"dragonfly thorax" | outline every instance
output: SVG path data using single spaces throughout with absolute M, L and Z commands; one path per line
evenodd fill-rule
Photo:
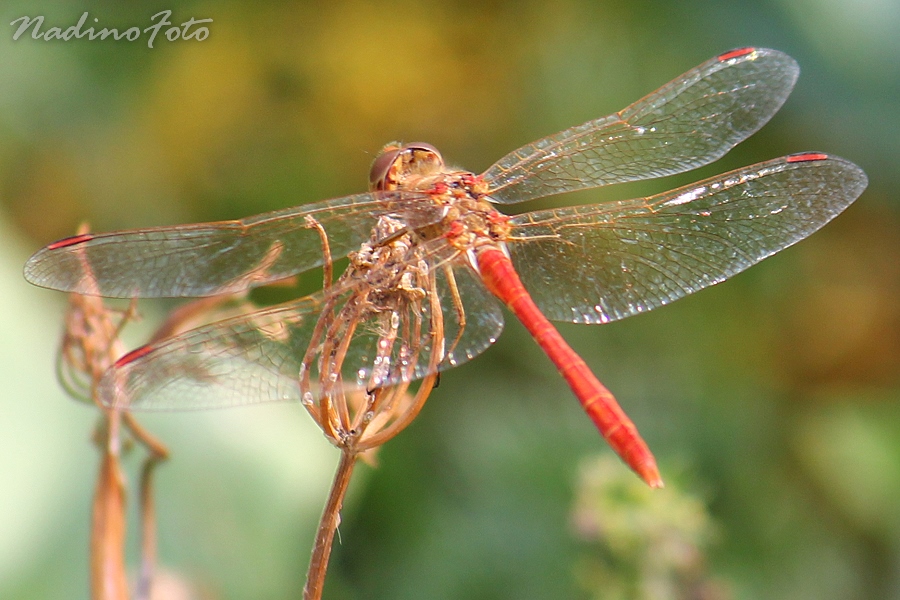
M 445 208 L 444 218 L 440 222 L 418 230 L 417 237 L 425 241 L 443 236 L 460 252 L 469 252 L 485 244 L 494 244 L 505 240 L 510 230 L 507 217 L 492 207 L 485 199 L 486 186 L 481 178 L 468 171 L 451 169 L 446 166 L 439 152 L 431 145 L 424 143 L 413 143 L 407 144 L 391 143 L 384 147 L 373 163 L 370 173 L 370 186 L 372 190 L 391 191 L 419 191 L 428 194 L 434 203 Z M 393 232 L 389 232 L 380 239 L 390 238 Z M 384 228 L 380 220 L 378 229 Z

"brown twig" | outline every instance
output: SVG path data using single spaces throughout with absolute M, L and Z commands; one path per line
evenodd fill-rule
M 110 308 L 98 297 L 72 293 L 58 363 L 58 375 L 65 389 L 76 398 L 93 401 L 103 416 L 94 438 L 102 455 L 92 506 L 90 552 L 91 599 L 96 600 L 124 600 L 129 597 L 125 553 L 126 525 L 126 482 L 120 459 L 123 445 L 122 434 L 123 427 L 128 429 L 133 439 L 145 446 L 149 455 L 143 467 L 140 489 L 142 544 L 142 564 L 135 597 L 139 600 L 149 599 L 156 558 L 155 514 L 152 497 L 152 472 L 158 462 L 168 457 L 168 451 L 164 445 L 140 426 L 130 414 L 104 407 L 98 398 L 97 387 L 104 373 L 125 351 L 119 337 L 124 326 L 137 317 L 135 300 L 125 312 Z M 87 255 L 82 254 L 80 258 L 82 272 L 94 291 L 98 290 Z M 201 312 L 196 309 L 192 311 L 181 311 L 167 321 L 172 328 Z M 88 232 L 87 225 L 78 228 L 80 234 Z
M 124 423 L 130 431 L 133 437 L 147 449 L 148 455 L 143 464 L 140 481 L 139 496 L 141 523 L 141 566 L 135 590 L 135 600 L 149 600 L 152 594 L 152 582 L 156 570 L 157 548 L 155 506 L 153 494 L 152 477 L 156 466 L 161 462 L 168 459 L 168 450 L 164 445 L 141 426 L 130 413 L 122 413 Z
M 113 426 L 119 417 L 116 413 L 112 413 L 106 425 L 105 432 L 106 438 L 100 448 L 102 455 L 92 510 L 92 521 L 90 546 L 91 598 L 95 600 L 121 600 L 128 597 L 128 584 L 125 563 L 125 509 L 126 497 L 124 477 L 119 460 L 118 443 L 112 443 L 116 434 Z
M 340 512 L 343 502 L 358 455 L 355 451 L 342 449 L 341 456 L 325 508 L 319 524 L 303 593 L 304 600 L 321 600 L 334 535 L 340 523 Z
M 139 575 L 135 591 L 135 600 L 149 600 L 151 596 L 153 579 L 156 571 L 157 547 L 155 505 L 152 490 L 152 475 L 155 468 L 165 458 L 158 455 L 150 455 L 144 462 L 141 474 L 140 485 L 141 540 L 141 563 Z

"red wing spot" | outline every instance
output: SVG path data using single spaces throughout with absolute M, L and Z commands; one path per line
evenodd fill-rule
M 804 153 L 792 155 L 786 157 L 786 162 L 791 163 L 826 160 L 828 159 L 828 155 L 823 153 L 814 153 L 810 152 L 808 153 Z
M 720 62 L 725 62 L 732 59 L 739 58 L 743 57 L 756 52 L 756 48 L 752 47 L 748 47 L 746 48 L 736 49 L 722 54 L 717 57 Z
M 146 355 L 152 351 L 153 347 L 149 345 L 145 345 L 134 350 L 126 354 L 117 360 L 114 365 L 114 368 L 119 368 L 140 358 Z
M 79 235 L 68 237 L 48 245 L 47 250 L 53 250 L 66 247 L 83 243 L 91 240 L 95 237 L 90 234 L 83 234 Z

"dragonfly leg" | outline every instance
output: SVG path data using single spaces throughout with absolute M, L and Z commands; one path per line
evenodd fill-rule
M 453 341 L 448 349 L 446 349 L 445 355 L 451 355 L 460 341 L 464 333 L 466 325 L 466 316 L 464 306 L 452 268 L 448 265 L 443 266 L 445 275 L 447 279 L 454 310 L 457 318 L 458 327 L 458 331 Z M 440 358 L 443 360 L 444 356 Z

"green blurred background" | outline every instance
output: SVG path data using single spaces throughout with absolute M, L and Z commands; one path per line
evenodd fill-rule
M 0 598 L 86 598 L 88 519 L 97 455 L 89 440 L 96 414 L 65 398 L 52 372 L 66 297 L 26 285 L 20 270 L 29 253 L 89 221 L 95 231 L 236 217 L 362 191 L 372 157 L 384 143 L 397 139 L 430 141 L 452 162 L 478 172 L 523 143 L 619 109 L 702 61 L 735 46 L 758 45 L 787 51 L 803 69 L 795 92 L 772 123 L 716 164 L 688 175 L 547 200 L 541 205 L 595 202 L 656 192 L 738 166 L 802 150 L 822 150 L 852 159 L 869 173 L 870 187 L 856 205 L 812 238 L 726 283 L 648 315 L 602 327 L 562 325 L 560 330 L 621 400 L 655 451 L 669 487 L 649 496 L 611 454 L 554 370 L 515 321 L 485 355 L 445 374 L 417 421 L 381 450 L 378 468 L 360 467 L 350 492 L 325 598 L 547 599 L 552 598 L 900 598 L 900 203 L 893 192 L 900 184 L 900 4 L 895 0 L 684 1 L 288 2 L 57 2 L 4 2 L 0 51 L 0 371 L 4 389 L 0 436 Z M 315 526 L 338 455 L 297 406 L 268 406 L 203 413 L 148 415 L 140 420 L 168 443 L 174 458 L 158 474 L 160 550 L 166 598 L 299 598 Z M 87 41 L 12 40 L 11 20 L 44 14 L 45 27 L 74 25 L 84 10 L 106 27 L 150 26 L 150 17 L 167 8 L 174 23 L 212 17 L 206 41 Z M 129 340 L 136 344 L 171 305 L 147 303 Z M 126 461 L 132 476 L 139 465 L 137 453 Z

